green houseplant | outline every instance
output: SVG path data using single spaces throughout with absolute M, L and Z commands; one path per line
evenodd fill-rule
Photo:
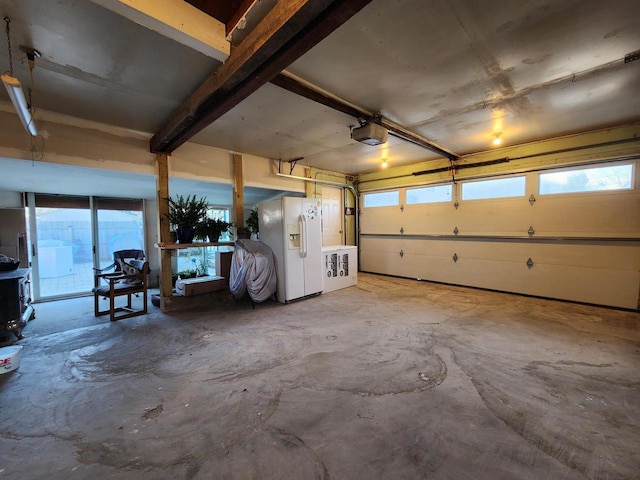
M 179 195 L 174 198 L 170 196 L 167 200 L 169 205 L 169 211 L 167 218 L 176 231 L 178 242 L 182 244 L 187 243 L 192 243 L 196 228 L 203 218 L 205 218 L 208 205 L 204 197 L 197 200 L 195 194 L 185 196 Z
M 258 212 L 258 207 L 254 207 L 250 212 L 246 220 L 246 226 L 250 233 L 258 235 L 259 231 Z
M 227 232 L 232 225 L 232 224 L 221 219 L 209 218 L 205 218 L 200 221 L 196 227 L 196 236 L 204 240 L 207 236 L 210 242 L 217 242 L 222 233 Z

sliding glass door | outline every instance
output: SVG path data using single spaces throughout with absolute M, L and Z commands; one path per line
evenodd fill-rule
M 141 200 L 94 198 L 94 207 L 96 212 L 97 226 L 97 268 L 103 268 L 113 263 L 113 252 L 121 250 L 137 249 L 144 250 L 144 222 Z
M 113 262 L 113 251 L 124 249 L 144 249 L 144 236 L 142 200 L 134 200 L 35 194 L 29 194 L 30 235 L 35 299 L 46 299 L 87 294 L 93 287 L 94 268 L 103 268 Z

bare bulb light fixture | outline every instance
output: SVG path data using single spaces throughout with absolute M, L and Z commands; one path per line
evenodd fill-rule
M 34 121 L 31 108 L 27 102 L 20 82 L 17 78 L 13 76 L 13 69 L 10 39 L 10 19 L 5 16 L 7 38 L 9 53 L 10 69 L 8 73 L 4 73 L 0 77 L 6 89 L 10 99 L 23 126 L 28 133 L 33 136 L 37 136 L 37 130 Z M 27 55 L 30 71 L 32 76 L 34 65 L 34 61 L 36 57 L 40 57 L 40 53 L 33 48 L 21 46 L 21 50 Z
M 499 132 L 494 134 L 495 138 L 493 141 L 493 145 L 497 146 L 501 144 L 502 142 L 501 138 L 500 137 L 502 134 L 502 132 Z
M 388 163 L 386 159 L 382 161 L 381 166 L 384 169 L 388 167 Z

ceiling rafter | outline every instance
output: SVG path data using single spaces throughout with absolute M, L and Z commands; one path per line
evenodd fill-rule
M 340 26 L 368 4 L 372 0 L 289 0 L 285 2 L 279 2 L 232 52 L 227 61 L 217 68 L 170 117 L 152 138 L 150 144 L 150 151 L 170 153 L 188 140 L 194 135 L 233 108 Z

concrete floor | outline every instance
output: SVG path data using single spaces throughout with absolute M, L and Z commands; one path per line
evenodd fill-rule
M 248 302 L 214 304 L 210 309 L 164 315 L 152 306 L 149 315 L 113 323 L 93 317 L 90 297 L 36 305 L 38 316 L 25 330 L 23 358 L 18 371 L 0 376 L 0 477 L 20 479 L 147 479 L 633 479 L 640 471 L 640 314 L 394 278 L 361 274 L 358 286 L 288 305 L 266 303 L 253 310 Z M 73 329 L 56 333 L 47 323 Z

